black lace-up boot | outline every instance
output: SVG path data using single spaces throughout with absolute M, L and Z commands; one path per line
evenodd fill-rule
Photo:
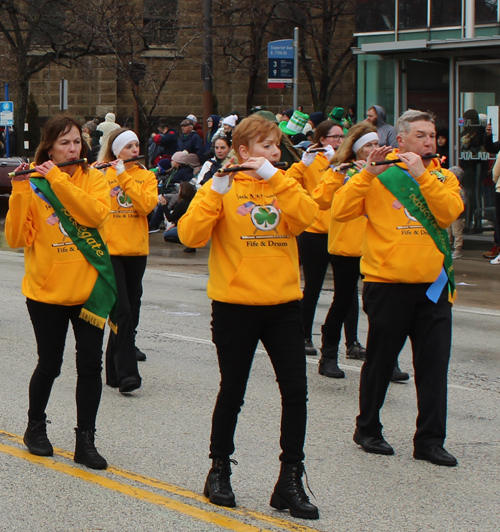
M 311 503 L 305 492 L 302 482 L 302 475 L 304 472 L 304 466 L 302 462 L 292 464 L 282 462 L 281 467 L 280 475 L 271 498 L 270 505 L 274 508 L 280 510 L 289 509 L 291 515 L 295 517 L 306 519 L 319 519 L 319 515 L 318 508 Z
M 74 462 L 85 465 L 90 468 L 99 470 L 107 468 L 107 462 L 98 452 L 94 443 L 95 429 L 90 429 L 84 430 L 75 428 L 76 436 L 76 444 L 74 458 Z
M 29 420 L 27 428 L 25 432 L 23 440 L 29 451 L 32 454 L 40 456 L 53 456 L 53 448 L 47 436 L 46 428 L 46 424 L 51 422 L 44 419 L 40 421 Z
M 219 506 L 232 507 L 236 506 L 234 494 L 230 483 L 231 469 L 231 463 L 237 465 L 236 461 L 228 458 L 224 459 L 213 459 L 212 466 L 207 477 L 204 490 L 204 495 L 209 499 L 211 503 Z

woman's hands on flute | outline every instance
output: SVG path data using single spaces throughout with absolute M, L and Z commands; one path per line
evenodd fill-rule
M 22 181 L 29 180 L 31 174 L 23 174 L 25 175 L 14 176 L 12 177 L 12 181 Z M 29 169 L 29 164 L 27 163 L 23 163 L 15 169 L 15 172 L 21 171 Z
M 219 175 L 216 171 L 212 178 L 212 182 L 211 189 L 221 194 L 226 194 L 230 189 L 232 185 L 233 179 L 235 174 L 233 173 Z M 233 157 L 221 168 L 224 169 L 229 168 L 233 163 L 235 158 Z
M 45 177 L 49 172 L 50 170 L 56 166 L 53 161 L 49 160 L 42 164 L 35 167 L 36 172 Z

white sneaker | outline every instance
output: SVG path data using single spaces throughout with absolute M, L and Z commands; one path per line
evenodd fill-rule
M 460 251 L 459 250 L 455 250 L 452 254 L 452 259 L 457 259 L 462 257 L 462 255 Z
M 500 264 L 500 255 L 498 255 L 498 256 L 490 261 L 491 264 L 496 265 Z

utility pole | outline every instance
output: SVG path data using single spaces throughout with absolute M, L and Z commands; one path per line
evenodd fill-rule
M 207 119 L 213 112 L 213 78 L 212 74 L 213 62 L 212 49 L 213 51 L 212 36 L 212 0 L 203 0 L 204 18 L 204 49 L 202 73 L 203 81 L 203 127 L 206 135 L 207 131 Z

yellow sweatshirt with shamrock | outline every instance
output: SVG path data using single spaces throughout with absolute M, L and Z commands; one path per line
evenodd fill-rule
M 79 305 L 86 302 L 94 286 L 98 273 L 68 237 L 49 203 L 40 193 L 36 193 L 30 185 L 30 180 L 14 181 L 5 226 L 5 235 L 9 246 L 13 248 L 24 247 L 25 263 L 25 274 L 22 284 L 22 292 L 26 297 L 43 303 L 65 305 Z M 90 168 L 87 173 L 78 165 L 72 177 L 56 167 L 52 168 L 46 177 L 58 199 L 82 227 L 97 228 L 104 241 L 104 226 L 109 214 L 109 188 L 101 172 Z M 33 177 L 41 177 L 34 172 Z
M 147 215 L 151 212 L 158 203 L 157 180 L 154 173 L 135 164 L 132 168 L 118 175 L 113 167 L 107 169 L 105 176 L 109 186 L 111 212 L 105 227 L 108 247 L 110 255 L 127 256 L 143 256 L 149 254 L 149 240 Z
M 314 222 L 318 207 L 296 180 L 279 170 L 268 181 L 255 179 L 242 171 L 235 175 L 231 189 L 223 195 L 211 189 L 211 181 L 207 182 L 197 193 L 184 216 L 178 222 L 178 235 L 183 244 L 190 247 L 202 247 L 212 238 L 209 259 L 209 279 L 207 289 L 208 296 L 215 301 L 247 305 L 275 305 L 302 299 L 297 247 L 295 237 Z
M 364 282 L 413 283 L 434 283 L 442 269 L 444 257 L 437 247 L 432 238 L 422 226 L 382 184 L 377 177 L 365 168 L 353 177 L 336 192 L 332 207 L 332 217 L 339 222 L 346 222 L 363 215 L 367 215 L 367 225 L 361 262 L 361 273 L 365 275 Z M 417 182 L 430 210 L 441 228 L 445 228 L 457 219 L 463 209 L 459 183 L 453 173 L 441 168 L 437 159 L 432 159 L 424 173 L 416 178 Z M 388 158 L 393 159 L 397 158 L 398 149 L 389 154 Z M 407 170 L 406 164 L 398 163 L 400 167 Z

